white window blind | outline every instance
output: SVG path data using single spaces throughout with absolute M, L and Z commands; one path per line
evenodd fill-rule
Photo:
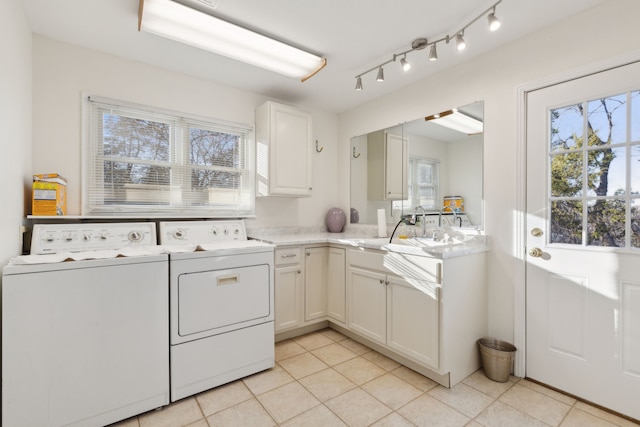
M 216 217 L 245 217 L 255 215 L 255 152 L 252 127 L 203 118 L 86 95 L 84 99 L 83 118 L 85 132 L 84 147 L 83 215 L 138 215 Z

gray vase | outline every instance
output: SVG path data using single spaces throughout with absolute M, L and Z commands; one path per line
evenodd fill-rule
M 346 216 L 343 210 L 336 207 L 332 207 L 327 213 L 325 219 L 326 224 L 328 231 L 334 233 L 338 233 L 342 232 L 346 221 Z

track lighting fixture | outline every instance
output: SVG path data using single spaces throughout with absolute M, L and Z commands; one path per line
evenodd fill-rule
M 406 59 L 406 53 L 405 55 L 400 61 L 401 66 L 404 71 L 406 71 L 410 70 L 411 66 L 411 65 Z
M 438 60 L 437 47 L 437 43 L 444 42 L 448 45 L 450 41 L 455 41 L 455 46 L 456 50 L 461 51 L 466 48 L 466 42 L 464 38 L 464 31 L 486 14 L 488 21 L 490 31 L 495 31 L 500 27 L 501 23 L 495 14 L 496 8 L 503 0 L 498 0 L 468 23 L 464 26 L 452 36 L 448 34 L 439 38 L 429 41 L 425 38 L 419 38 L 414 40 L 409 49 L 393 54 L 392 58 L 355 76 L 356 80 L 356 90 L 362 90 L 362 76 L 378 69 L 376 81 L 384 81 L 384 77 L 383 66 L 396 61 L 397 57 L 401 57 L 400 64 L 405 72 L 412 67 L 406 59 L 406 55 L 417 50 L 422 50 L 429 46 L 431 47 L 428 56 L 428 61 L 434 61 Z
M 500 28 L 501 24 L 500 20 L 496 17 L 495 12 L 495 7 L 494 7 L 492 12 L 487 16 L 489 25 L 489 30 L 491 31 L 495 31 Z
M 458 33 L 455 38 L 456 48 L 457 51 L 461 51 L 465 49 L 466 47 L 466 41 L 465 41 L 463 36 L 463 32 L 459 33 Z
M 438 60 L 437 47 L 435 46 L 438 46 L 434 43 L 435 44 L 431 45 L 429 56 L 429 58 L 428 56 L 429 61 L 434 61 Z

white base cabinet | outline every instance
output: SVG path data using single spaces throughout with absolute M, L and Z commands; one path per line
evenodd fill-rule
M 368 338 L 381 344 L 386 344 L 386 275 L 379 273 L 350 266 L 349 271 L 348 282 L 349 290 L 348 294 L 349 314 L 348 327 L 352 330 Z
M 425 256 L 359 248 L 355 249 L 330 245 L 326 246 L 292 246 L 277 248 L 275 252 L 275 323 L 276 339 L 290 338 L 330 323 L 334 328 L 448 387 L 454 385 L 481 367 L 476 341 L 487 334 L 487 313 L 486 256 L 484 252 L 443 259 Z
M 347 322 L 346 329 L 367 341 L 376 345 L 389 357 L 397 356 L 401 363 L 408 360 L 424 374 L 447 386 L 452 386 L 479 368 L 480 364 L 476 341 L 487 333 L 487 309 L 485 259 L 485 253 L 472 254 L 443 260 L 429 257 L 372 250 L 350 249 L 348 253 L 347 284 Z
M 304 288 L 305 292 L 304 321 L 310 321 L 327 317 L 327 287 L 328 265 L 328 257 L 329 253 L 327 247 L 316 247 L 314 248 L 308 248 L 304 249 L 305 255 L 305 263 L 304 268 L 305 284 Z
M 275 284 L 274 288 L 275 298 L 275 332 L 279 333 L 326 321 L 330 318 L 344 323 L 346 318 L 345 308 L 346 288 L 345 281 L 346 257 L 344 249 L 325 246 L 289 246 L 275 249 Z
M 342 324 L 346 324 L 346 252 L 344 248 L 329 247 L 327 285 L 327 313 L 330 320 L 338 322 Z
M 292 248 L 278 249 L 275 250 L 274 275 L 274 312 L 275 323 L 274 328 L 276 333 L 281 331 L 301 327 L 303 322 L 302 315 L 302 306 L 304 294 L 301 258 L 301 248 L 297 247 Z
M 432 285 L 428 282 L 424 282 L 425 290 L 415 288 L 416 280 L 410 281 L 401 278 L 390 276 L 387 283 L 387 345 L 391 348 L 430 367 L 439 367 L 439 339 L 440 287 Z

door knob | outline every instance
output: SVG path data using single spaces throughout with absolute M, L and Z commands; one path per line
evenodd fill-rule
M 543 231 L 539 228 L 536 227 L 531 230 L 531 234 L 535 237 L 539 237 L 543 235 Z
M 528 253 L 532 257 L 540 257 L 543 255 L 543 251 L 539 248 L 531 248 Z

